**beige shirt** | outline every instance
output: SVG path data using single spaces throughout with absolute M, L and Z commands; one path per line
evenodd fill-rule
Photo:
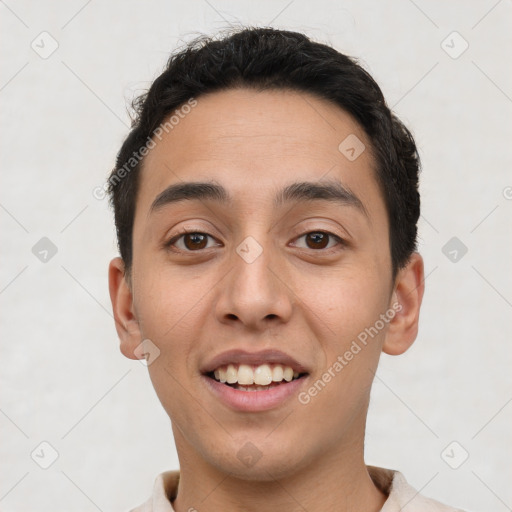
M 435 500 L 422 496 L 411 486 L 407 482 L 400 472 L 372 466 L 367 467 L 374 484 L 388 497 L 380 512 L 462 512 L 464 511 L 447 506 Z M 179 471 L 167 471 L 158 475 L 155 481 L 152 495 L 146 502 L 129 512 L 175 512 L 171 502 L 176 497 L 179 479 Z

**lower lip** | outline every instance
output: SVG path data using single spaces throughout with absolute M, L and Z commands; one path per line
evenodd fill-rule
M 281 405 L 293 395 L 297 395 L 300 388 L 304 383 L 307 377 L 302 377 L 279 385 L 267 390 L 253 391 L 246 391 L 238 390 L 204 375 L 203 374 L 202 378 L 209 389 L 222 401 L 231 408 L 238 411 L 256 412 L 263 411 L 275 408 Z

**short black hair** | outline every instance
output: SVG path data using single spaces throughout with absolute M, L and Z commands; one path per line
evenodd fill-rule
M 149 142 L 153 141 L 156 130 L 179 108 L 183 108 L 193 99 L 210 92 L 240 88 L 250 88 L 258 90 L 289 90 L 308 93 L 331 102 L 350 114 L 361 126 L 371 142 L 376 178 L 386 206 L 390 228 L 389 235 L 393 280 L 399 270 L 405 266 L 417 246 L 417 223 L 420 212 L 420 198 L 418 188 L 420 161 L 413 136 L 386 104 L 382 91 L 372 77 L 356 60 L 327 45 L 313 41 L 302 33 L 265 27 L 244 27 L 229 31 L 216 37 L 199 36 L 171 56 L 163 72 L 152 84 L 148 91 L 136 98 L 133 103 L 135 114 L 130 132 L 121 147 L 106 186 L 114 212 L 119 251 L 125 265 L 125 273 L 130 277 L 133 253 L 132 238 L 139 176 Z

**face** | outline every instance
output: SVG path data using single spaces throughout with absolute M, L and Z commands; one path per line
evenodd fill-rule
M 180 463 L 184 458 L 220 471 L 255 480 L 281 476 L 343 456 L 357 458 L 361 453 L 370 388 L 382 349 L 398 354 L 414 341 L 422 292 L 422 267 L 419 255 L 392 281 L 387 212 L 375 177 L 369 139 L 350 115 L 328 102 L 303 93 L 284 91 L 257 92 L 240 88 L 201 96 L 194 107 L 147 155 L 139 184 L 133 235 L 133 265 L 129 287 L 123 277 L 121 260 L 115 259 L 110 266 L 110 288 L 123 354 L 134 359 L 143 338 L 150 356 L 149 373 L 157 394 L 172 422 Z M 341 143 L 348 137 L 366 148 L 357 158 Z

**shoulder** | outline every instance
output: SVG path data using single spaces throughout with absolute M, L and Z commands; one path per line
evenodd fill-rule
M 129 512 L 174 512 L 171 502 L 176 495 L 179 481 L 179 470 L 167 471 L 159 474 L 155 480 L 151 497 L 140 505 L 130 510 Z
M 451 507 L 431 498 L 424 496 L 408 483 L 403 474 L 397 471 L 380 468 L 371 467 L 370 472 L 373 480 L 380 477 L 380 481 L 388 481 L 387 490 L 388 498 L 380 512 L 465 512 L 460 509 Z

